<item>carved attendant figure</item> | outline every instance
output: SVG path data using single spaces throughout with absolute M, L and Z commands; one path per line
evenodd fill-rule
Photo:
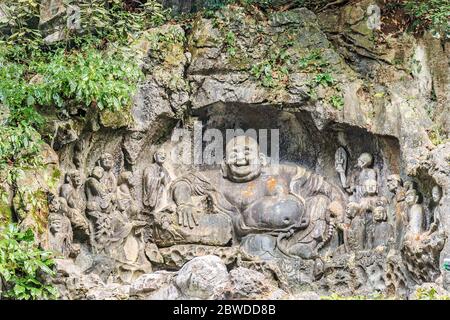
M 112 169 L 114 165 L 114 161 L 112 155 L 108 153 L 104 153 L 101 157 L 99 161 L 99 163 L 104 170 L 104 172 L 102 177 L 100 181 L 105 187 L 108 193 L 115 193 L 117 185 L 117 181 Z
M 347 181 L 346 173 L 347 169 L 348 157 L 347 153 L 343 147 L 339 147 L 336 152 L 335 157 L 335 168 L 339 175 L 340 180 L 343 188 L 346 189 L 348 188 Z
M 79 231 L 80 235 L 84 237 L 89 235 L 89 231 L 88 222 L 84 214 L 85 210 L 85 204 L 81 194 L 81 190 L 82 182 L 81 176 L 77 170 L 75 170 L 65 174 L 65 183 L 61 187 L 60 192 L 60 196 L 65 199 L 68 207 L 68 216 L 70 220 L 75 231 Z
M 388 245 L 392 242 L 393 238 L 393 227 L 387 221 L 387 213 L 385 207 L 379 206 L 374 209 L 373 215 L 374 225 L 372 236 L 372 248 L 388 247 Z
M 97 252 L 104 250 L 110 239 L 113 234 L 113 228 L 109 214 L 111 210 L 111 194 L 107 192 L 106 187 L 101 181 L 105 173 L 103 168 L 97 165 L 92 171 L 91 176 L 86 181 L 85 185 L 87 201 L 87 215 L 93 220 L 93 224 L 91 226 L 91 243 Z
M 157 151 L 154 156 L 155 163 L 151 165 L 144 170 L 143 177 L 143 204 L 147 207 L 152 211 L 156 209 L 161 202 L 163 198 L 164 190 L 167 186 L 169 182 L 170 177 L 167 171 L 163 165 L 166 159 L 166 155 L 164 151 Z
M 49 209 L 50 213 L 48 218 L 49 226 L 49 245 L 51 249 L 62 254 L 63 257 L 68 258 L 72 252 L 72 248 L 73 234 L 70 220 L 66 217 L 67 211 L 67 205 L 64 198 L 52 197 L 49 201 Z
M 354 202 L 347 203 L 346 213 L 346 217 L 349 221 L 344 228 L 344 243 L 346 252 L 359 251 L 364 250 L 365 237 L 366 233 L 365 224 L 365 220 L 361 213 L 361 209 L 360 205 Z
M 406 238 L 413 240 L 419 240 L 421 235 L 425 230 L 425 220 L 424 211 L 422 206 L 419 202 L 420 196 L 415 189 L 411 189 L 406 192 L 406 196 L 405 201 L 409 207 L 408 214 L 408 225 L 407 229 Z
M 442 190 L 440 186 L 437 185 L 432 188 L 432 198 L 434 206 L 433 214 L 434 220 L 434 224 L 436 224 L 438 228 L 439 227 L 441 226 L 441 211 L 440 202 L 442 198 Z
M 351 181 L 346 183 L 344 187 L 349 194 L 351 194 L 350 200 L 355 202 L 359 202 L 364 195 L 365 189 L 365 184 L 367 180 L 375 180 L 377 184 L 378 175 L 376 169 L 372 168 L 373 164 L 373 156 L 368 153 L 362 153 L 359 157 L 355 166 L 358 170 L 357 172 L 353 172 L 350 179 Z
M 387 186 L 390 192 L 394 194 L 390 201 L 389 211 L 390 213 L 388 219 L 390 218 L 394 225 L 395 240 L 396 248 L 400 250 L 403 245 L 404 236 L 408 222 L 407 211 L 407 207 L 405 203 L 405 190 L 403 187 L 403 182 L 399 174 L 393 174 L 387 177 Z

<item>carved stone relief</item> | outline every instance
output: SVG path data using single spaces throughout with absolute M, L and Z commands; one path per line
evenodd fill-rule
M 75 153 L 59 190 L 59 197 L 54 197 L 49 229 L 49 245 L 65 257 L 71 257 L 88 265 L 84 272 L 99 274 L 103 279 L 129 283 L 141 275 L 156 270 L 177 270 L 195 257 L 216 255 L 227 265 L 252 269 L 273 277 L 286 292 L 307 286 L 316 290 L 337 290 L 367 293 L 372 291 L 407 295 L 411 283 L 434 281 L 440 275 L 439 258 L 446 236 L 440 222 L 442 190 L 437 186 L 432 189 L 430 206 L 431 218 L 427 224 L 425 207 L 417 186 L 410 180 L 406 181 L 397 173 L 393 173 L 373 147 L 367 152 L 338 145 L 321 160 L 329 162 L 312 170 L 307 161 L 285 161 L 272 165 L 256 140 L 249 136 L 240 135 L 227 141 L 221 165 L 206 168 L 174 164 L 169 156 L 176 146 L 168 140 L 160 145 L 145 145 L 145 132 L 131 131 L 116 139 L 119 143 L 116 148 L 104 148 L 104 152 L 87 161 L 80 156 L 81 152 Z M 87 139 L 87 145 L 76 144 L 76 150 L 91 148 Z M 86 172 L 81 171 L 82 163 L 93 164 Z

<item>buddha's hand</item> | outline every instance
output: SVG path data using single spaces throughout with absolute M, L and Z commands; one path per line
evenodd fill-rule
M 329 204 L 328 209 L 332 217 L 343 217 L 345 211 L 340 201 L 334 201 Z
M 188 227 L 192 229 L 195 225 L 199 225 L 195 217 L 194 213 L 193 206 L 189 204 L 180 204 L 177 208 L 178 224 L 181 226 Z

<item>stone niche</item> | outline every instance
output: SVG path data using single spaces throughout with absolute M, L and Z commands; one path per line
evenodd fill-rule
M 313 113 L 304 110 L 267 105 L 229 104 L 217 103 L 193 111 L 191 121 L 166 126 L 162 124 L 140 131 L 101 129 L 95 132 L 83 132 L 76 141 L 59 150 L 60 164 L 65 174 L 58 193 L 52 196 L 49 235 L 51 247 L 75 262 L 84 273 L 96 273 L 106 282 L 131 283 L 140 276 L 158 270 L 178 270 L 187 262 L 198 256 L 217 255 L 229 269 L 243 267 L 258 271 L 275 280 L 279 287 L 288 292 L 313 290 L 319 293 L 366 294 L 377 292 L 388 295 L 407 296 L 414 285 L 434 281 L 439 277 L 438 261 L 445 239 L 439 220 L 439 195 L 433 200 L 421 196 L 421 187 L 403 175 L 399 142 L 395 137 L 375 135 L 362 128 L 329 122 L 321 124 L 319 129 Z M 224 161 L 214 166 L 194 166 L 180 163 L 172 152 L 185 142 L 175 142 L 172 138 L 177 128 L 192 130 L 196 123 L 201 123 L 203 132 L 209 129 L 217 129 L 223 133 Z M 270 145 L 266 155 L 261 155 L 257 141 L 241 135 L 226 142 L 226 129 L 268 129 L 270 142 L 270 129 L 279 129 L 279 165 L 268 165 L 273 154 Z
M 339 185 L 339 177 L 335 169 L 335 155 L 337 148 L 344 147 L 349 156 L 348 168 L 354 167 L 360 154 L 365 152 L 373 155 L 374 166 L 380 170 L 381 175 L 387 177 L 390 173 L 401 173 L 400 146 L 396 137 L 375 135 L 362 128 L 331 122 L 319 129 L 316 124 L 312 115 L 309 111 L 300 110 L 296 112 L 291 109 L 287 111 L 271 105 L 228 104 L 218 103 L 213 105 L 198 109 L 194 113 L 203 124 L 205 129 L 212 128 L 221 130 L 225 138 L 226 129 L 241 129 L 245 131 L 249 129 L 268 129 L 269 139 L 268 151 L 270 156 L 270 129 L 279 129 L 280 155 L 280 162 L 290 162 L 299 164 L 325 177 L 329 181 Z M 380 188 L 387 193 L 386 181 L 380 180 Z

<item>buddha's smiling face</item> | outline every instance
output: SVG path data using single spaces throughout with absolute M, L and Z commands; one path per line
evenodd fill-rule
M 250 137 L 242 136 L 232 138 L 226 147 L 226 163 L 230 180 L 241 182 L 250 181 L 257 177 L 261 172 L 261 167 L 262 165 L 259 152 L 259 147 L 256 141 Z

